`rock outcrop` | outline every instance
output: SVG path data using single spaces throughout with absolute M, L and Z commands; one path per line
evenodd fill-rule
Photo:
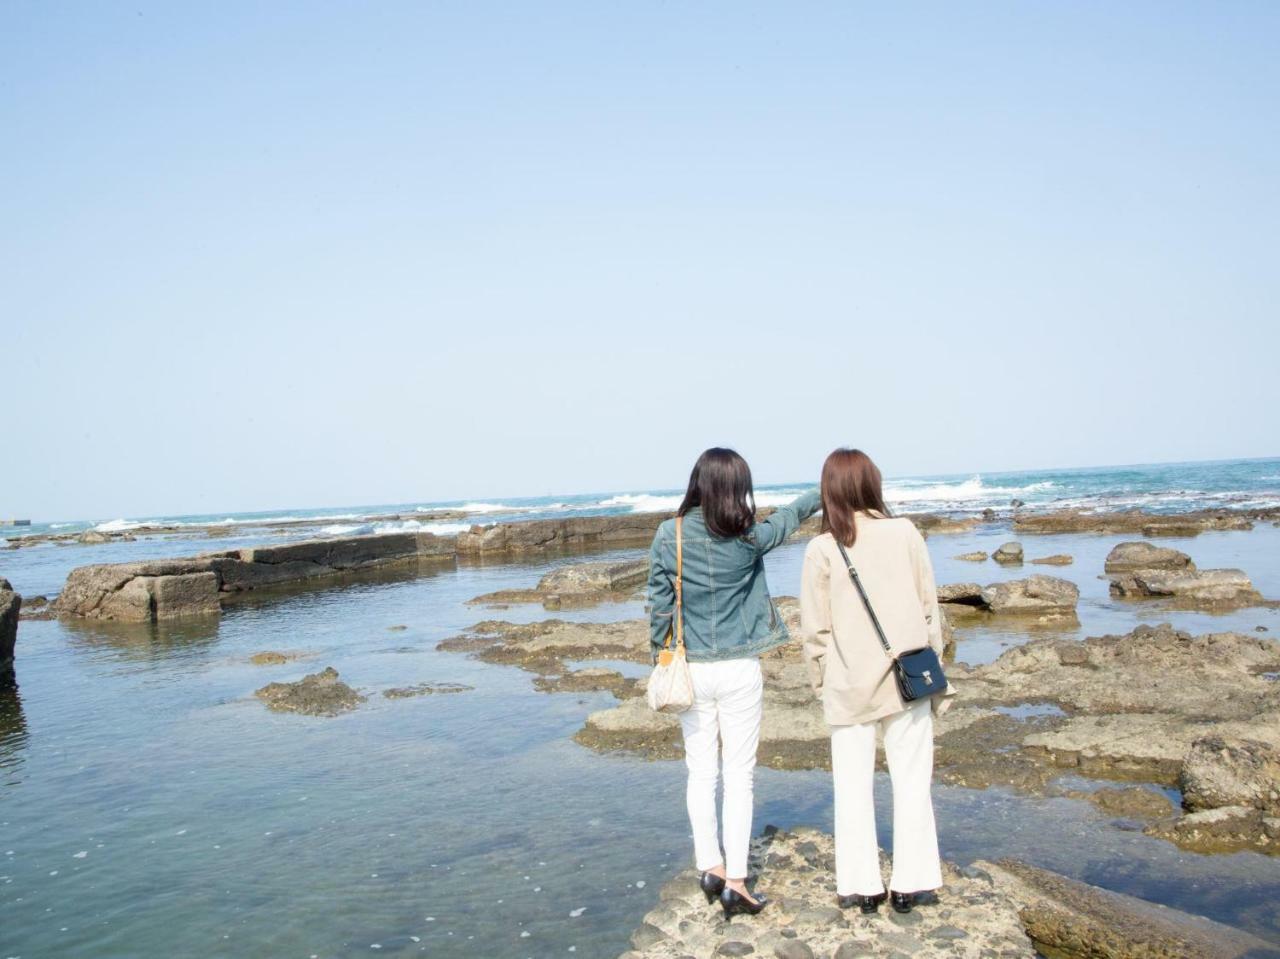
M 1213 569 L 1209 570 L 1189 569 L 1146 569 L 1111 576 L 1110 593 L 1115 597 L 1140 599 L 1157 598 L 1169 599 L 1177 606 L 1202 607 L 1235 607 L 1259 604 L 1264 600 L 1244 571 L 1236 569 Z
M 13 590 L 8 580 L 0 578 L 0 683 L 6 682 L 12 677 L 18 625 L 21 613 L 22 597 Z
M 459 555 L 466 556 L 502 553 L 557 550 L 574 548 L 647 543 L 652 540 L 655 530 L 671 514 L 663 513 L 634 513 L 617 516 L 572 517 L 472 527 L 469 531 L 458 535 L 456 547 Z
M 1172 548 L 1160 547 L 1144 541 L 1128 541 L 1117 544 L 1109 553 L 1104 562 L 1105 573 L 1123 573 L 1141 570 L 1163 569 L 1192 570 L 1196 567 L 1187 554 Z
M 991 558 L 1002 565 L 1020 565 L 1023 561 L 1024 552 L 1021 543 L 1014 541 L 1003 544 L 993 552 Z
M 1052 555 L 1036 558 L 1029 561 L 1033 564 L 1038 565 L 1064 566 L 1073 564 L 1073 557 L 1067 554 L 1052 554 Z
M 983 551 L 974 551 L 968 553 L 960 554 L 954 557 L 954 560 L 970 562 L 985 562 L 989 557 L 987 553 Z
M 318 585 L 363 572 L 416 568 L 421 563 L 453 558 L 453 539 L 426 533 L 408 533 L 316 540 L 211 553 L 195 557 L 74 568 L 51 609 L 55 615 L 130 622 L 141 622 L 217 614 L 225 597 L 262 588 L 302 584 Z
M 1020 533 L 1062 533 L 1093 532 L 1113 534 L 1133 533 L 1148 536 L 1193 536 L 1208 530 L 1252 530 L 1255 516 L 1269 516 L 1269 511 L 1197 511 L 1178 514 L 1160 514 L 1137 510 L 1106 512 L 1089 512 L 1078 510 L 1062 510 L 1049 512 L 1027 514 L 1021 513 L 1014 517 L 1013 528 Z
M 620 601 L 634 597 L 641 586 L 646 582 L 649 568 L 647 559 L 572 564 L 560 567 L 545 575 L 533 589 L 502 590 L 482 595 L 469 601 L 472 605 L 504 605 L 517 603 L 538 602 L 548 609 L 579 608 L 611 601 Z
M 975 583 L 948 584 L 938 588 L 939 604 L 960 622 L 979 614 L 1032 616 L 1047 621 L 1074 618 L 1079 595 L 1078 587 L 1070 581 L 1045 575 L 1036 575 L 1023 579 L 997 583 L 982 587 Z
M 267 707 L 275 711 L 292 712 L 313 716 L 332 716 L 355 708 L 365 698 L 339 679 L 338 671 L 328 666 L 321 672 L 307 675 L 297 682 L 275 682 L 258 689 L 255 694 Z
M 1015 904 L 1024 929 L 1043 955 L 1101 959 L 1280 959 L 1280 950 L 1247 933 L 1200 917 L 1100 888 L 1015 860 L 1002 860 L 997 863 L 975 862 L 972 871 L 991 880 L 996 895 Z
M 718 903 L 708 904 L 697 884 L 697 872 L 684 870 L 661 889 L 658 902 L 631 936 L 632 949 L 620 959 L 677 959 L 681 957 L 753 956 L 762 959 L 884 959 L 908 956 L 984 959 L 991 957 L 1033 957 L 1037 954 L 1023 927 L 1015 901 L 986 875 L 944 864 L 944 887 L 907 915 L 899 915 L 885 907 L 880 914 L 865 917 L 856 910 L 842 911 L 836 907 L 832 838 L 827 834 L 803 827 L 791 832 L 766 827 L 762 836 L 752 840 L 749 871 L 773 901 L 760 915 L 723 921 Z M 887 883 L 889 862 L 881 862 Z

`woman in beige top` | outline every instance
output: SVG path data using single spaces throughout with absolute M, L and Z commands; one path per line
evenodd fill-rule
M 837 546 L 838 536 L 862 582 L 894 654 L 930 645 L 942 656 L 942 626 L 931 563 L 921 534 L 908 519 L 893 518 L 884 504 L 880 472 L 868 456 L 859 450 L 839 449 L 827 457 L 822 474 L 823 533 L 809 543 L 805 555 L 801 594 L 803 650 L 814 689 L 821 699 L 832 736 L 838 905 L 873 913 L 887 897 L 880 873 L 873 793 L 873 779 L 877 732 L 882 733 L 893 789 L 894 835 L 890 901 L 897 912 L 910 912 L 916 892 L 939 888 L 942 882 L 931 794 L 933 751 L 932 717 L 952 691 L 907 703 L 898 692 L 890 658 L 882 646 Z

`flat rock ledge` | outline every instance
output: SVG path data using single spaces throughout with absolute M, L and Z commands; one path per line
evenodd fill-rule
M 438 682 L 433 681 L 416 684 L 411 686 L 390 688 L 383 691 L 383 697 L 393 699 L 399 699 L 440 694 L 455 694 L 473 691 L 474 687 L 465 684 L 453 682 Z
M 1136 599 L 1166 599 L 1175 607 L 1222 609 L 1265 604 L 1264 600 L 1245 573 L 1238 569 L 1146 569 L 1111 576 L 1110 592 L 1114 597 Z
M 994 895 L 1014 903 L 1024 930 L 1044 956 L 1087 959 L 1280 959 L 1280 949 L 1246 932 L 1204 918 L 1090 885 L 1013 859 L 996 862 L 975 862 L 966 872 L 988 878 L 994 886 Z
M 257 690 L 255 694 L 269 709 L 281 712 L 290 712 L 313 716 L 334 716 L 353 709 L 364 701 L 364 697 L 340 680 L 338 672 L 330 666 L 320 672 L 307 675 L 299 681 L 271 683 Z
M 572 564 L 560 567 L 546 574 L 533 589 L 502 590 L 482 595 L 468 601 L 469 605 L 493 605 L 500 606 L 524 603 L 538 603 L 548 610 L 591 607 L 606 602 L 619 602 L 637 598 L 640 590 L 647 580 L 649 568 L 647 557 L 633 560 Z
M 949 864 L 944 865 L 944 888 L 908 915 L 900 915 L 885 906 L 877 916 L 863 916 L 856 909 L 843 911 L 835 906 L 832 838 L 827 834 L 804 827 L 789 833 L 766 826 L 765 834 L 752 841 L 750 871 L 772 902 L 758 917 L 737 916 L 725 923 L 718 903 L 709 904 L 697 886 L 697 873 L 691 869 L 679 874 L 661 888 L 658 903 L 631 936 L 632 947 L 620 959 L 683 959 L 687 957 L 757 956 L 763 959 L 873 959 L 908 956 L 1017 959 L 1036 956 L 1035 947 L 1023 929 L 1015 901 L 984 874 L 967 875 Z
M 1062 510 L 1030 514 L 1020 513 L 1013 518 L 1013 527 L 1016 532 L 1042 534 L 1086 532 L 1113 534 L 1131 533 L 1150 537 L 1161 536 L 1194 536 L 1205 531 L 1252 530 L 1255 520 L 1275 520 L 1277 510 L 1208 510 L 1174 514 L 1159 514 L 1138 510 L 1107 512 L 1090 512 L 1078 510 Z
M 978 788 L 1004 784 L 1032 794 L 1064 793 L 1059 778 L 1074 773 L 1095 779 L 1181 787 L 1186 797 L 1185 815 L 1139 794 L 1089 796 L 1103 807 L 1128 803 L 1154 834 L 1188 849 L 1209 852 L 1235 848 L 1274 853 L 1280 807 L 1280 667 L 1280 644 L 1257 636 L 1229 633 L 1194 636 L 1163 625 L 1138 627 L 1128 634 L 1075 641 L 1045 636 L 1009 650 L 993 663 L 974 668 L 952 663 L 947 674 L 959 693 L 950 709 L 936 719 L 935 773 L 941 782 Z M 759 748 L 760 764 L 778 769 L 829 768 L 829 730 L 812 692 L 795 642 L 762 657 L 766 699 Z M 632 697 L 589 714 L 574 740 L 597 751 L 621 751 L 653 759 L 676 759 L 683 756 L 678 718 L 649 710 L 637 682 Z M 1245 812 L 1216 814 L 1222 826 L 1212 834 L 1201 812 L 1238 808 Z

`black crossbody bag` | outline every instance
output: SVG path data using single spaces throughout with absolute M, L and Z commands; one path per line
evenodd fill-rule
M 895 657 L 856 570 L 853 566 L 843 545 L 837 539 L 836 543 L 854 585 L 861 598 L 881 644 L 892 662 L 898 689 L 902 699 L 906 702 L 927 698 L 945 691 L 948 685 L 939 659 L 933 648 L 928 646 L 904 652 Z

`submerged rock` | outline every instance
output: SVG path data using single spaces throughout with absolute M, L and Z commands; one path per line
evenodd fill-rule
M 307 675 L 297 682 L 275 682 L 258 689 L 255 694 L 269 708 L 276 711 L 293 712 L 315 716 L 332 716 L 355 708 L 365 698 L 340 680 L 338 672 L 330 666 L 320 672 Z
M 254 665 L 278 665 L 287 663 L 301 658 L 301 654 L 297 653 L 286 653 L 275 651 L 263 651 L 253 654 L 250 658 L 250 663 Z
M 954 560 L 970 562 L 984 562 L 989 558 L 987 553 L 983 551 L 975 551 L 967 553 L 961 554 L 954 557 Z
M 1036 558 L 1030 561 L 1032 564 L 1043 565 L 1064 566 L 1073 564 L 1073 557 L 1067 554 L 1054 554 L 1048 556 Z
M 519 665 L 532 671 L 550 674 L 564 673 L 566 660 L 617 659 L 648 663 L 650 659 L 648 624 L 642 621 L 614 623 L 576 623 L 553 619 L 528 624 L 488 621 L 477 624 L 466 634 L 441 641 L 436 648 L 446 651 L 467 652 L 487 662 Z
M 474 687 L 462 683 L 446 682 L 425 682 L 411 686 L 392 688 L 383 691 L 384 698 L 396 699 L 438 694 L 452 694 L 473 691 Z
M 1002 545 L 993 552 L 991 559 L 1003 565 L 1018 565 L 1022 563 L 1024 554 L 1021 543 L 1013 541 Z
M 697 872 L 685 869 L 662 887 L 657 903 L 631 937 L 632 950 L 623 954 L 624 959 L 674 959 L 678 957 L 750 956 L 765 959 L 811 959 L 815 957 L 849 959 L 885 959 L 907 955 L 944 955 L 958 957 L 1034 957 L 1034 946 L 1025 933 L 1013 898 L 997 889 L 989 877 L 944 864 L 944 887 L 924 906 L 903 917 L 886 909 L 878 918 L 836 909 L 832 836 L 803 827 L 791 832 L 766 827 L 763 835 L 752 840 L 749 872 L 773 900 L 760 915 L 737 917 L 725 924 L 718 903 L 708 904 L 697 884 Z M 882 871 L 887 882 L 891 862 L 882 856 Z
M 539 676 L 534 682 L 535 689 L 546 692 L 578 692 L 607 691 L 613 693 L 618 699 L 626 699 L 637 695 L 638 681 L 623 676 L 619 671 L 601 667 L 589 667 L 551 676 Z
M 1175 549 L 1162 547 L 1143 541 L 1130 541 L 1117 544 L 1109 553 L 1104 562 L 1104 570 L 1108 573 L 1118 573 L 1151 569 L 1194 569 L 1195 567 L 1189 555 Z

